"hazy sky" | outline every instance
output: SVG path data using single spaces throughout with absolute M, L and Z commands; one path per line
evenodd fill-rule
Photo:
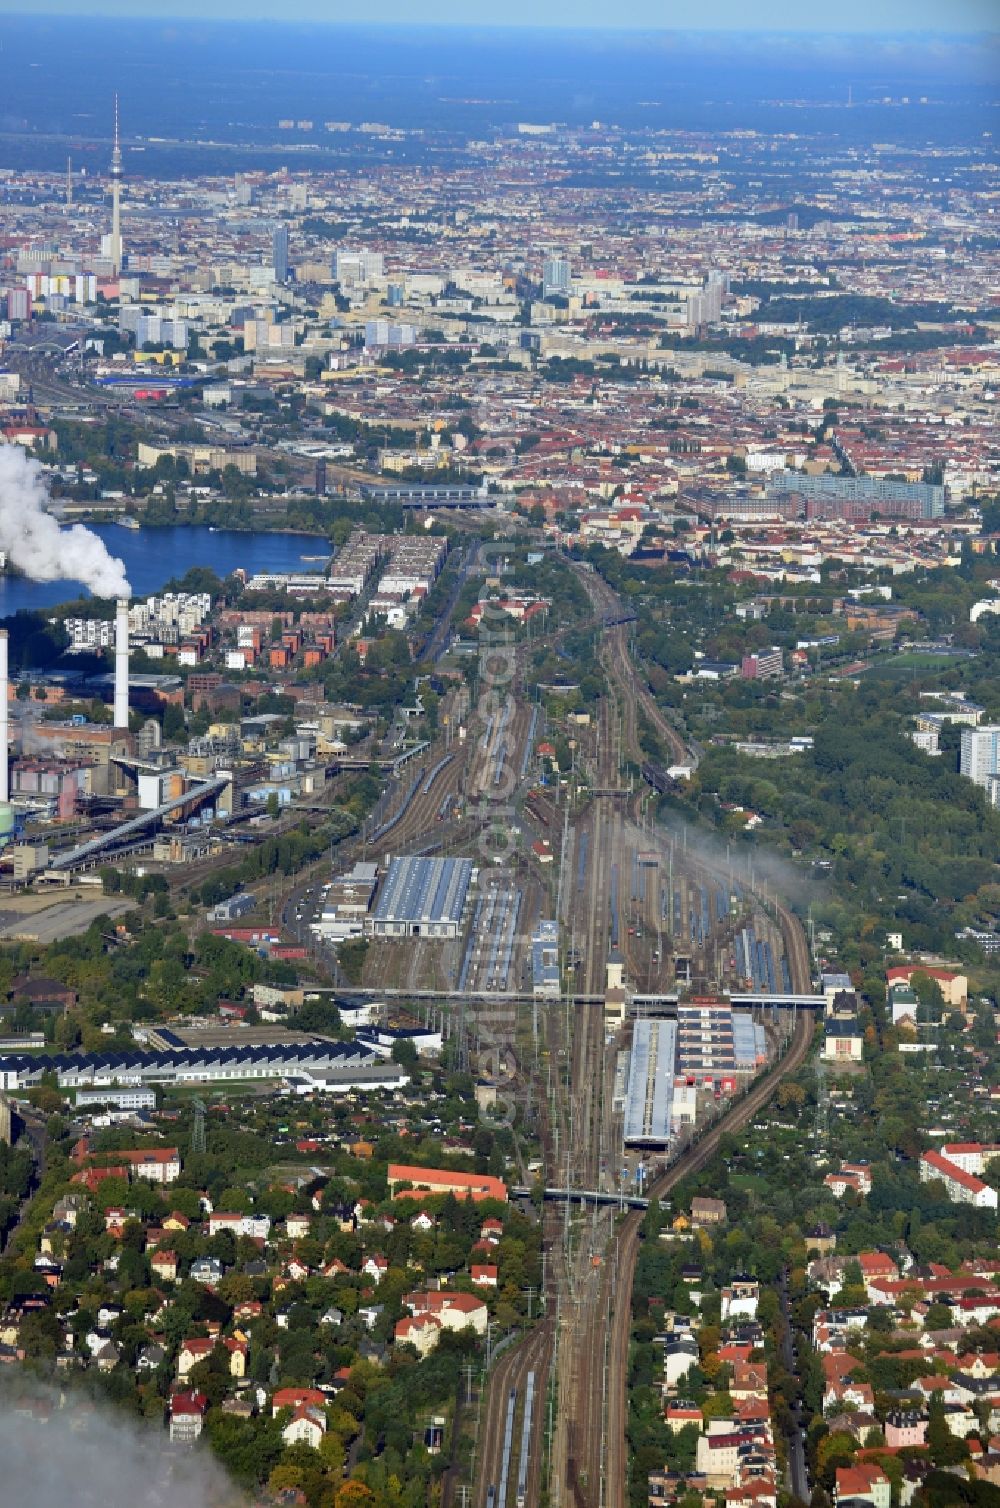
M 21 0 L 0 0 L 0 12 L 13 13 L 218 18 L 241 20 L 293 20 L 372 23 L 606 27 L 732 30 L 782 30 L 832 32 L 910 32 L 926 30 L 951 34 L 1000 30 L 1000 0 L 837 0 L 836 4 L 819 6 L 798 0 L 647 0 L 506 0 L 499 6 L 470 6 L 467 0 L 283 0 L 279 6 L 274 0 L 41 0 L 33 7 Z

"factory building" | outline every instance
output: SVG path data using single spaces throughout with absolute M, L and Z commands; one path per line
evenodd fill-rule
M 235 921 L 253 911 L 257 903 L 256 897 L 251 893 L 239 892 L 218 903 L 206 913 L 207 920 L 211 922 L 230 922 Z
M 473 876 L 472 860 L 408 857 L 392 860 L 371 920 L 371 928 L 373 936 L 388 937 L 450 939 L 459 935 L 467 895 Z
M 156 1109 L 156 1098 L 155 1091 L 149 1088 L 127 1086 L 120 1088 L 107 1088 L 96 1090 L 77 1090 L 75 1098 L 75 1104 L 78 1111 L 108 1106 L 123 1112 L 131 1112 L 150 1111 Z
M 559 962 L 559 925 L 557 921 L 540 920 L 532 937 L 531 947 L 533 994 L 539 998 L 559 998 L 561 985 Z
M 662 1148 L 667 1146 L 671 1137 L 672 1104 L 677 1043 L 677 1024 L 671 1020 L 638 1019 L 635 1023 L 625 1100 L 624 1141 L 626 1145 Z
M 311 926 L 313 933 L 324 941 L 337 942 L 362 935 L 377 884 L 378 871 L 376 863 L 359 860 L 350 871 L 338 877 L 325 890 L 321 915 Z
M 677 1072 L 707 1079 L 732 1079 L 735 1074 L 754 1072 L 767 1058 L 767 1045 L 764 1030 L 747 1012 L 734 1012 L 728 1002 L 704 1000 L 679 1005 L 677 1011 Z
M 175 1044 L 156 1051 L 56 1054 L 5 1054 L 0 1057 L 0 1089 L 21 1089 L 39 1083 L 45 1073 L 55 1074 L 60 1089 L 95 1089 L 107 1086 L 220 1082 L 316 1075 L 337 1081 L 340 1088 L 377 1088 L 396 1083 L 399 1076 L 390 1072 L 371 1048 L 320 1039 L 292 1044 L 186 1047 L 177 1036 Z M 174 1035 L 160 1028 L 159 1040 L 165 1040 Z

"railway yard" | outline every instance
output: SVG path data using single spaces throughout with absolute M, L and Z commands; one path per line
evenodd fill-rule
M 989 51 L 968 15 L 931 37 L 872 27 L 865 12 L 829 46 L 710 16 L 691 32 L 600 15 L 580 41 L 533 15 L 419 36 L 421 21 L 324 40 L 310 23 L 306 64 L 232 33 L 228 72 L 256 84 L 246 109 L 211 47 L 163 46 L 153 70 L 118 26 L 112 140 L 44 127 L 45 88 L 85 125 L 59 69 L 70 33 L 14 16 L 0 336 L 4 621 L 0 628 L 0 944 L 0 1330 L 11 1414 L 50 1436 L 59 1499 L 115 1408 L 123 1464 L 94 1472 L 110 1507 L 135 1497 L 137 1448 L 178 1500 L 326 1508 L 944 1508 L 984 1508 L 1000 1478 L 996 1087 L 1000 1071 L 1000 679 L 1000 456 L 990 424 L 1000 358 Z
M 393 856 L 427 854 L 471 859 L 474 876 L 455 937 L 371 938 L 362 977 L 369 994 L 435 992 L 452 1003 L 451 1023 L 475 1049 L 484 1004 L 508 1001 L 511 1027 L 506 1060 L 528 1128 L 541 1144 L 545 1185 L 580 1191 L 579 1200 L 544 1204 L 545 1285 L 538 1319 L 525 1336 L 496 1355 L 479 1400 L 471 1500 L 475 1508 L 508 1508 L 546 1501 L 569 1508 L 610 1508 L 626 1501 L 626 1393 L 632 1281 L 640 1239 L 642 1211 L 622 1212 L 615 1200 L 635 1178 L 659 1198 L 710 1157 L 722 1134 L 744 1126 L 803 1059 L 811 1039 L 811 1014 L 762 1008 L 766 998 L 810 993 L 812 970 L 801 923 L 776 896 L 765 894 L 746 864 L 652 818 L 656 780 L 636 778 L 644 762 L 639 720 L 652 729 L 664 759 L 690 769 L 698 758 L 657 706 L 631 655 L 629 618 L 606 582 L 576 566 L 601 626 L 600 655 L 607 687 L 591 723 L 574 731 L 572 772 L 555 781 L 538 748 L 548 730 L 520 673 L 484 719 L 463 704 L 441 737 L 400 773 L 364 837 L 364 855 L 383 867 Z M 760 997 L 768 1051 L 764 1071 L 741 1081 L 742 1097 L 698 1090 L 698 1123 L 657 1154 L 624 1145 L 622 1081 L 632 1025 L 607 1007 L 619 980 L 626 995 L 669 1013 L 676 998 Z M 557 921 L 563 980 L 558 998 L 532 998 L 532 941 L 540 920 Z M 446 1502 L 459 1502 L 458 1483 L 448 1478 Z
M 743 1126 L 803 1058 L 811 1037 L 811 1014 L 781 1008 L 781 996 L 810 996 L 812 968 L 800 920 L 754 878 L 747 845 L 707 845 L 695 830 L 657 816 L 657 797 L 698 764 L 698 754 L 658 706 L 632 651 L 632 617 L 606 582 L 579 562 L 569 562 L 589 603 L 603 690 L 588 716 L 550 728 L 522 642 L 508 651 L 502 690 L 490 690 L 486 654 L 473 681 L 454 676 L 441 698 L 436 729 L 392 749 L 390 774 L 359 835 L 339 845 L 332 878 L 355 862 L 374 867 L 378 887 L 367 922 L 359 988 L 368 998 L 433 1003 L 471 1071 L 500 1078 L 518 1108 L 517 1158 L 525 1185 L 531 1156 L 546 1188 L 573 1193 L 542 1204 L 544 1280 L 535 1322 L 520 1338 L 503 1337 L 478 1393 L 472 1475 L 446 1474 L 443 1503 L 484 1508 L 526 1508 L 544 1501 L 567 1508 L 624 1506 L 628 1471 L 625 1425 L 632 1282 L 641 1234 L 642 1209 L 627 1209 L 625 1195 L 666 1195 L 683 1176 L 709 1158 L 722 1133 Z M 766 1050 L 727 1081 L 689 1078 L 688 1120 L 672 1122 L 655 1146 L 626 1141 L 626 1106 L 635 1018 L 676 1018 L 679 1001 L 724 1001 L 738 996 Z M 281 889 L 281 922 L 342 989 L 345 983 L 335 949 L 319 928 L 330 855 L 312 861 Z M 399 925 L 377 921 L 393 867 L 429 861 L 462 878 L 450 917 L 415 915 Z M 334 773 L 307 810 L 321 817 L 343 799 L 363 758 Z M 447 640 L 446 621 L 478 552 L 470 546 L 431 643 L 434 658 Z M 226 861 L 225 853 L 184 866 L 183 884 L 201 883 Z M 539 936 L 547 936 L 558 965 L 538 975 Z M 279 891 L 266 879 L 251 887 L 273 914 Z M 276 820 L 279 834 L 302 819 L 302 802 Z M 570 769 L 554 760 L 553 737 L 569 747 Z M 570 631 L 564 623 L 547 637 L 556 644 Z M 399 883 L 395 889 L 412 900 L 415 885 Z

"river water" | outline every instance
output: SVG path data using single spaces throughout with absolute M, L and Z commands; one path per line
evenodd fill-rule
M 207 567 L 222 578 L 240 566 L 250 574 L 259 571 L 320 571 L 331 553 L 326 539 L 295 533 L 254 533 L 210 529 L 205 526 L 143 526 L 134 531 L 113 523 L 92 526 L 112 555 L 123 559 L 134 596 L 156 594 L 170 579 L 181 577 L 193 566 Z M 0 575 L 0 620 L 22 610 L 47 610 L 86 595 L 85 589 L 75 581 L 36 583 L 21 577 Z M 302 558 L 323 555 L 323 562 Z

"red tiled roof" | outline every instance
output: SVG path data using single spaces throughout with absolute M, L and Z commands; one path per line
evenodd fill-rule
M 977 1192 L 987 1186 L 980 1179 L 966 1172 L 957 1164 L 935 1151 L 929 1151 L 921 1154 L 921 1161 L 925 1163 L 944 1178 L 955 1182 L 973 1192 Z

